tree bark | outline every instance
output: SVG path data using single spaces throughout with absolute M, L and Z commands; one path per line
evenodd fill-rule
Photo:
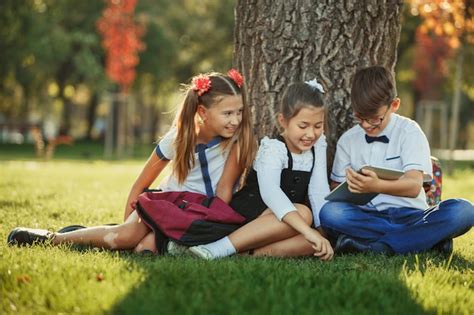
M 295 1 L 273 0 L 238 0 L 235 13 L 236 21 L 234 32 L 234 66 L 241 70 L 246 80 L 246 99 L 252 108 L 255 123 L 255 131 L 259 138 L 265 135 L 274 135 L 277 131 L 276 115 L 280 99 L 285 88 L 289 83 L 317 78 L 327 89 L 324 100 L 328 110 L 326 135 L 329 143 L 329 164 L 331 164 L 336 142 L 342 133 L 352 126 L 352 111 L 350 107 L 350 90 L 352 77 L 358 68 L 374 65 L 384 65 L 393 72 L 396 61 L 396 53 L 400 35 L 401 25 L 400 21 L 403 1 L 378 0 L 344 1 L 333 0 L 321 1 L 299 0 Z

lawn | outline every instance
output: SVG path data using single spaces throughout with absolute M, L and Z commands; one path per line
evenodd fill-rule
M 474 314 L 474 231 L 455 240 L 455 252 L 451 258 L 445 258 L 434 253 L 388 257 L 377 255 L 338 256 L 329 264 L 313 259 L 263 259 L 236 257 L 210 262 L 189 258 L 139 256 L 127 253 L 96 250 L 78 250 L 67 246 L 23 248 L 7 247 L 5 241 L 9 230 L 18 225 L 56 230 L 64 225 L 75 224 L 94 225 L 100 223 L 120 222 L 129 188 L 140 170 L 143 162 L 132 161 L 58 160 L 43 162 L 32 159 L 20 161 L 3 158 L 0 164 L 0 314 L 75 313 L 98 314 L 129 314 L 146 313 L 169 314 L 423 314 Z M 462 197 L 474 200 L 474 169 L 456 169 L 453 176 L 444 178 L 443 198 Z

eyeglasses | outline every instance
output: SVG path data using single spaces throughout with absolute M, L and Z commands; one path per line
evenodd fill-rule
M 354 123 L 361 125 L 362 125 L 364 121 L 368 123 L 369 125 L 373 127 L 377 127 L 382 124 L 382 123 L 391 107 L 391 105 L 389 105 L 386 110 L 382 117 L 376 118 L 369 118 L 367 119 L 359 117 L 357 114 L 354 114 Z

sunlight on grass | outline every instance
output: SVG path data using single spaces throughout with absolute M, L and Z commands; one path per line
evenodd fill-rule
M 146 278 L 146 273 L 135 264 L 121 258 L 115 253 L 92 250 L 83 252 L 70 251 L 63 247 L 56 248 L 46 247 L 39 247 L 24 249 L 2 247 L 0 251 L 2 262 L 0 267 L 2 287 L 2 309 L 6 312 L 16 312 L 20 314 L 36 313 L 45 313 L 52 310 L 56 312 L 93 313 L 99 311 L 108 311 Z
M 422 263 L 416 255 L 416 262 L 413 268 L 408 268 L 405 263 L 401 272 L 401 277 L 411 291 L 414 298 L 426 311 L 433 311 L 439 314 L 472 314 L 474 310 L 473 273 L 471 262 L 471 268 L 461 268 L 452 266 L 452 261 L 453 257 L 440 263 L 436 263 L 427 258 Z

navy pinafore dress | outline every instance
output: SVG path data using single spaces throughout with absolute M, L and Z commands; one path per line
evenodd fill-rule
M 297 203 L 304 204 L 309 206 L 308 197 L 308 187 L 314 166 L 315 152 L 314 147 L 311 148 L 313 160 L 312 166 L 310 171 L 303 171 L 293 170 L 293 160 L 292 155 L 282 136 L 276 138 L 284 143 L 285 143 L 288 159 L 288 167 L 282 170 L 281 175 L 280 186 L 283 191 L 293 203 Z M 240 214 L 246 218 L 246 222 L 252 221 L 260 215 L 267 207 L 262 198 L 260 192 L 257 177 L 257 172 L 252 168 L 247 177 L 245 186 L 234 195 L 229 205 Z

